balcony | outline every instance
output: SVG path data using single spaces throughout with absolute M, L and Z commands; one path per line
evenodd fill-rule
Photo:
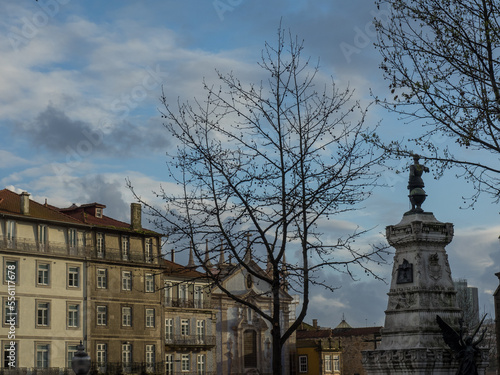
M 215 346 L 216 342 L 216 337 L 213 335 L 197 336 L 199 335 L 171 335 L 170 337 L 166 337 L 165 341 L 165 345 L 174 348 L 194 348 L 192 347 L 201 348 L 210 348 Z
M 214 309 L 217 307 L 215 303 L 209 300 L 200 300 L 178 299 L 166 298 L 163 303 L 164 307 L 182 308 L 203 309 Z
M 67 243 L 62 242 L 48 241 L 44 243 L 38 242 L 30 238 L 23 238 L 17 237 L 13 239 L 9 239 L 5 236 L 0 236 L 0 245 L 8 250 L 25 252 L 28 253 L 42 253 L 46 254 L 76 257 L 85 257 L 89 252 L 89 248 L 83 245 L 78 245 L 74 247 Z

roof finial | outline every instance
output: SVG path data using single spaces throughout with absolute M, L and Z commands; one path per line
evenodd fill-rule
M 248 264 L 252 259 L 252 255 L 251 251 L 250 240 L 251 234 L 247 232 L 246 237 L 247 235 L 247 247 L 245 255 L 244 262 Z

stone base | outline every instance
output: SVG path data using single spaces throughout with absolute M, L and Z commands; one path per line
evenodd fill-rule
M 455 375 L 459 365 L 458 361 L 455 359 L 452 351 L 448 349 L 436 348 L 427 349 L 423 348 L 415 349 L 383 350 L 363 351 L 363 366 L 367 375 Z M 476 361 L 478 369 L 478 375 L 484 375 L 488 362 L 488 349 L 482 349 L 480 357 Z

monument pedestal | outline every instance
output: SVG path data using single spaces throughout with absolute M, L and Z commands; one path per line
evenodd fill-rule
M 445 248 L 453 239 L 453 224 L 439 222 L 432 213 L 418 212 L 407 212 L 400 223 L 386 228 L 386 234 L 389 244 L 396 249 L 384 328 L 381 333 L 381 341 L 378 349 L 363 352 L 363 365 L 368 375 L 382 374 L 413 375 L 421 374 L 454 375 L 459 365 L 452 352 L 444 342 L 441 331 L 436 321 L 437 314 L 452 327 L 458 327 L 461 310 L 457 307 L 455 290 Z M 479 374 L 484 374 L 486 362 L 484 358 L 477 362 Z

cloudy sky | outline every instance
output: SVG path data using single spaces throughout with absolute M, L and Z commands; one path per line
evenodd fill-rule
M 385 95 L 387 87 L 378 68 L 379 56 L 372 46 L 375 36 L 371 22 L 374 16 L 385 17 L 384 9 L 378 10 L 372 0 L 341 1 L 333 0 L 187 0 L 183 1 L 163 0 L 85 0 L 20 0 L 13 2 L 3 1 L 0 19 L 0 103 L 0 188 L 30 192 L 35 200 L 60 206 L 98 201 L 106 205 L 106 215 L 129 221 L 129 205 L 134 199 L 124 183 L 128 177 L 139 193 L 149 200 L 151 190 L 161 185 L 168 186 L 164 154 L 174 143 L 162 125 L 158 110 L 162 86 L 169 101 L 192 98 L 202 94 L 202 80 L 215 81 L 215 70 L 233 72 L 244 81 L 260 80 L 257 64 L 265 41 L 274 42 L 279 22 L 305 41 L 305 54 L 319 59 L 322 73 L 333 76 L 339 86 L 355 88 L 356 98 L 367 104 L 371 101 L 370 90 L 381 96 Z M 455 223 L 455 239 L 447 248 L 453 278 L 467 278 L 470 284 L 479 288 L 481 309 L 493 314 L 492 294 L 499 282 L 495 276 L 500 262 L 498 207 L 484 197 L 473 210 L 462 210 L 463 197 L 471 194 L 470 188 L 451 172 L 438 182 L 426 175 L 426 190 L 430 197 L 423 206 L 441 221 Z M 382 325 L 387 301 L 388 283 L 361 278 L 356 283 L 342 275 L 328 275 L 332 285 L 342 287 L 334 293 L 315 289 L 306 322 L 316 318 L 321 326 L 336 326 L 344 315 L 352 326 Z M 381 189 L 354 215 L 339 217 L 327 230 L 334 239 L 340 228 L 374 228 L 367 242 L 385 231 L 385 226 L 398 223 L 408 207 L 406 185 L 408 177 L 386 171 L 380 180 L 389 187 Z M 380 132 L 387 139 L 411 135 L 419 125 L 414 123 L 410 127 L 375 106 L 371 106 L 368 119 L 371 125 L 381 121 Z M 378 267 L 380 275 L 388 277 L 392 265 Z

